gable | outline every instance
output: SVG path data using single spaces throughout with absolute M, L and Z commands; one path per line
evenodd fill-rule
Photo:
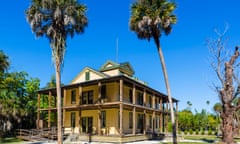
M 111 61 L 108 61 L 100 68 L 100 72 L 107 73 L 105 74 L 112 75 L 127 74 L 128 76 L 132 76 L 134 73 L 134 71 L 130 64 L 128 62 L 122 63 L 119 64 Z
M 104 71 L 118 67 L 119 64 L 112 61 L 108 61 L 104 64 L 103 65 L 100 69 L 101 72 Z
M 101 79 L 107 77 L 105 74 L 99 72 L 88 67 L 84 68 L 70 83 L 70 84 L 74 84 L 88 81 L 92 80 Z
M 131 74 L 131 77 L 134 73 L 134 71 L 130 64 L 127 62 L 123 63 L 121 63 L 120 66 L 120 70 L 122 71 L 126 71 L 124 72 L 129 73 L 130 76 Z
M 107 63 L 104 67 L 105 68 L 113 67 L 115 65 L 111 63 Z

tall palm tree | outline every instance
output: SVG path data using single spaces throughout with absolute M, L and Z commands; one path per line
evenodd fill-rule
M 86 15 L 85 16 L 86 10 L 86 6 L 81 4 L 76 0 L 32 0 L 30 7 L 26 11 L 26 18 L 30 25 L 32 30 L 36 35 L 38 37 L 45 36 L 49 39 L 50 45 L 52 52 L 53 60 L 55 64 L 56 76 L 56 85 L 57 97 L 58 131 L 58 143 L 62 143 L 62 125 L 61 90 L 61 70 L 64 58 L 66 47 L 66 43 L 67 35 L 73 37 L 75 33 L 80 34 L 84 32 L 84 28 L 87 26 L 88 22 Z
M 160 59 L 162 67 L 162 70 L 164 75 L 165 83 L 168 95 L 168 99 L 170 104 L 171 115 L 171 119 L 173 131 L 173 142 L 176 143 L 176 129 L 174 113 L 172 99 L 170 89 L 170 84 L 169 86 L 167 71 L 161 46 L 160 43 L 160 38 L 163 31 L 166 35 L 170 34 L 170 33 L 172 29 L 172 25 L 175 24 L 177 19 L 173 12 L 177 5 L 173 2 L 169 2 L 168 0 L 138 0 L 132 4 L 131 8 L 130 29 L 136 33 L 139 39 L 147 39 L 149 42 L 152 37 L 156 45 Z
M 56 86 L 56 79 L 54 74 L 53 76 L 52 74 L 51 79 L 46 85 L 46 88 L 55 88 Z
M 8 56 L 1 50 L 0 51 L 0 73 L 3 73 L 4 72 L 9 68 L 10 64 Z

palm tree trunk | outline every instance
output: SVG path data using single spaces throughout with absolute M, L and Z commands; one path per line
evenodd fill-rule
M 57 58 L 56 59 L 56 64 L 55 62 L 56 68 L 56 83 L 57 99 L 57 126 L 58 140 L 58 144 L 62 144 L 62 106 L 61 102 L 62 104 L 61 97 L 61 78 L 60 73 L 61 75 L 60 68 L 60 64 Z
M 159 39 L 158 42 L 155 41 L 157 45 L 158 53 L 160 58 L 161 66 L 162 64 L 162 69 L 164 76 L 165 83 L 167 91 L 168 96 L 168 100 L 170 104 L 171 120 L 172 126 L 173 142 L 175 144 L 177 144 L 176 126 L 175 121 L 175 117 L 173 109 L 173 105 L 171 93 L 170 88 L 167 72 L 167 71 L 164 58 L 162 50 L 160 44 Z

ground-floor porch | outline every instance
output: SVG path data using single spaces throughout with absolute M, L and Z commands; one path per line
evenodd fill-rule
M 133 134 L 124 135 L 120 137 L 121 136 L 113 135 L 109 136 L 109 135 L 86 134 L 72 133 L 68 133 L 70 132 L 64 133 L 67 131 L 63 131 L 63 142 L 66 143 L 70 143 L 93 142 L 98 142 L 103 143 L 101 142 L 108 143 L 123 143 L 140 141 L 151 140 L 162 140 L 165 138 L 166 138 L 164 134 L 138 134 L 133 135 Z M 50 127 L 52 128 L 36 129 L 32 129 L 28 130 L 24 129 L 18 129 L 16 132 L 18 138 L 25 140 L 34 142 L 45 141 L 56 141 L 57 137 L 57 128 L 55 127 Z
M 72 135 L 76 137 L 80 141 L 89 141 L 112 142 L 127 142 L 143 140 L 152 139 L 154 135 L 165 132 L 168 123 L 169 117 L 169 113 L 164 112 L 159 110 L 149 109 L 139 106 L 133 106 L 116 104 L 109 106 L 103 106 L 100 108 L 95 106 L 91 107 L 65 107 L 63 110 L 63 121 L 62 119 L 64 135 Z M 41 110 L 39 115 L 43 113 L 47 114 L 48 120 L 38 120 L 38 125 L 40 124 L 39 128 L 49 127 L 50 128 L 56 126 L 56 111 L 53 107 L 53 109 Z

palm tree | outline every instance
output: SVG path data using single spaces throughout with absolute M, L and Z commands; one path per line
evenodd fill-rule
M 46 88 L 55 88 L 56 86 L 56 79 L 54 74 L 53 76 L 52 74 L 51 79 L 46 85 Z
M 168 77 L 166 67 L 162 50 L 160 43 L 160 38 L 163 31 L 166 35 L 170 34 L 170 33 L 172 29 L 172 25 L 176 23 L 176 17 L 173 13 L 174 9 L 176 8 L 176 4 L 174 2 L 170 2 L 166 0 L 136 0 L 131 7 L 130 29 L 136 33 L 139 39 L 147 39 L 149 42 L 152 37 L 157 47 L 157 48 L 161 63 L 165 81 L 165 83 L 168 95 L 168 99 L 170 104 L 171 115 L 171 119 L 173 131 L 173 142 L 176 143 L 176 128 L 174 114 L 172 99 L 170 90 L 170 86 L 168 81 Z
M 0 73 L 3 73 L 9 68 L 10 64 L 8 56 L 6 55 L 5 54 L 1 49 L 0 52 Z
M 220 103 L 216 103 L 213 108 L 216 113 L 216 114 L 220 115 L 220 114 L 222 110 L 222 104 Z
M 206 104 L 209 105 L 210 103 L 209 99 L 208 101 L 207 99 Z
M 0 51 L 0 92 L 5 90 L 3 90 L 4 88 L 4 77 L 5 73 L 8 69 L 10 65 L 9 59 L 7 55 L 1 50 Z
M 66 43 L 67 35 L 73 37 L 75 33 L 80 34 L 84 32 L 84 28 L 87 26 L 88 22 L 87 18 L 85 15 L 86 10 L 86 6 L 79 4 L 77 0 L 32 0 L 30 7 L 26 11 L 26 18 L 29 23 L 32 30 L 36 35 L 36 37 L 40 37 L 45 36 L 49 39 L 50 45 L 52 52 L 53 60 L 55 64 L 56 76 L 56 85 L 57 97 L 58 131 L 58 143 L 62 143 L 62 114 L 61 109 L 62 111 L 61 104 L 61 76 L 60 76 L 63 63 L 64 56 L 66 48 Z
M 220 123 L 221 119 L 220 121 L 220 115 L 222 111 L 222 104 L 220 103 L 216 103 L 213 107 L 214 110 L 217 116 L 217 120 L 218 124 L 216 125 L 218 125 L 217 129 L 217 133 L 218 135 L 218 130 L 219 132 L 221 125 L 220 127 Z
M 188 105 L 187 109 L 191 111 L 191 109 L 192 103 L 189 101 L 187 101 L 187 105 Z

